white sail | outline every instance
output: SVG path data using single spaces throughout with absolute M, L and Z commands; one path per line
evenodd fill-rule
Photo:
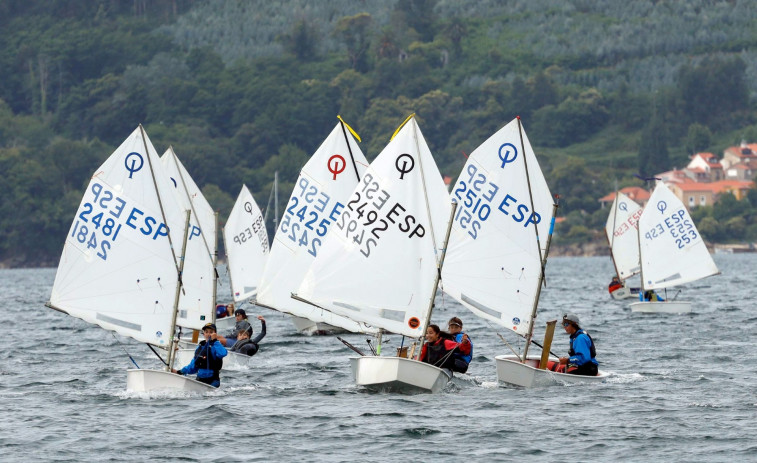
M 621 282 L 640 272 L 637 230 L 637 224 L 642 212 L 642 208 L 624 194 L 618 191 L 607 220 L 605 229 L 616 269 Z
M 442 289 L 478 316 L 511 329 L 521 335 L 527 335 L 531 322 L 531 315 L 540 282 L 541 260 L 545 252 L 554 205 L 553 199 L 524 130 L 522 143 L 517 118 L 498 131 L 472 152 L 451 192 L 458 205 L 442 273 Z M 534 210 L 530 207 L 532 195 Z M 538 230 L 538 242 L 534 225 Z M 529 178 L 531 191 L 529 195 Z
M 340 219 L 340 215 L 369 163 L 354 139 L 339 122 L 302 169 L 274 237 L 270 255 L 264 268 L 256 303 L 315 322 L 323 323 L 355 332 L 366 331 L 366 327 L 350 319 L 317 308 L 313 306 L 291 298 L 291 294 L 296 291 L 309 266 L 320 253 L 328 233 Z
M 182 210 L 191 209 L 190 229 L 188 235 L 182 279 L 183 287 L 179 300 L 177 322 L 179 326 L 199 330 L 207 323 L 213 320 L 213 313 L 215 309 L 215 267 L 216 221 L 214 211 L 173 150 L 169 148 L 161 157 L 161 163 L 174 189 L 178 203 Z
M 140 126 L 110 156 L 95 172 L 87 187 L 68 233 L 56 275 L 49 305 L 68 314 L 140 341 L 166 347 L 171 338 L 171 327 L 178 276 L 177 265 L 169 240 L 169 232 L 174 248 L 180 250 L 185 228 L 186 214 L 177 202 L 153 146 Z M 160 200 L 166 217 L 164 222 Z
M 262 276 L 264 266 L 269 254 L 269 243 L 263 215 L 248 188 L 243 185 L 223 230 L 233 300 L 238 303 L 255 296 Z
M 449 197 L 441 176 L 414 117 L 399 132 L 367 169 L 308 271 L 298 292 L 299 296 L 331 311 L 388 331 L 413 337 L 420 337 L 428 318 L 436 278 L 438 251 L 442 245 L 450 211 Z
M 639 220 L 639 241 L 643 289 L 666 288 L 701 279 L 719 273 L 718 269 L 711 257 L 701 236 L 696 228 L 693 220 L 681 201 L 673 194 L 663 182 L 658 183 L 650 199 Z

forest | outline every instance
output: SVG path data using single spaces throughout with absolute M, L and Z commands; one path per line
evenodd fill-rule
M 634 175 L 647 176 L 687 164 L 691 154 L 706 151 L 721 156 L 724 148 L 757 139 L 757 11 L 748 0 L 654 0 L 627 2 L 612 0 L 339 0 L 325 1 L 305 0 L 4 0 L 0 5 L 0 201 L 0 266 L 57 266 L 65 235 L 86 185 L 96 168 L 141 123 L 160 154 L 171 145 L 224 222 L 243 183 L 251 189 L 262 208 L 267 205 L 275 172 L 279 173 L 282 208 L 303 165 L 341 117 L 362 137 L 361 148 L 370 161 L 382 150 L 399 124 L 413 112 L 443 174 L 455 180 L 468 154 L 498 129 L 520 115 L 552 191 L 561 197 L 556 245 L 602 240 L 607 213 L 597 200 L 617 187 L 645 184 Z M 709 242 L 757 241 L 757 192 L 751 191 L 743 201 L 725 197 L 716 207 L 700 207 L 692 214 Z

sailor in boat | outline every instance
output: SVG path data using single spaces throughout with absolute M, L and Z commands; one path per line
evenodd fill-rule
M 225 347 L 232 347 L 237 340 L 240 332 L 251 330 L 251 325 L 247 319 L 246 312 L 242 309 L 236 309 L 235 313 L 236 321 L 234 329 L 226 334 L 218 337 Z
M 249 339 L 253 332 L 252 327 L 240 333 L 238 339 L 231 349 L 232 352 L 236 352 L 250 356 L 255 355 L 259 349 L 259 342 L 266 336 L 266 323 L 262 315 L 256 316 L 261 322 L 261 332 L 253 339 Z
M 657 294 L 654 290 L 648 290 L 641 293 L 640 294 L 640 299 L 643 303 L 645 301 L 658 302 L 662 302 L 665 300 Z
M 201 341 L 196 350 L 192 361 L 186 366 L 179 370 L 173 369 L 172 372 L 182 375 L 186 375 L 197 374 L 196 380 L 217 388 L 220 386 L 220 371 L 223 365 L 223 359 L 227 354 L 227 350 L 218 339 L 215 324 L 209 323 L 204 325 L 202 330 L 205 340 Z
M 608 291 L 611 294 L 615 291 L 619 289 L 623 288 L 623 284 L 619 280 L 618 276 L 613 276 L 613 277 L 609 285 Z
M 430 325 L 427 329 L 426 336 L 427 342 L 424 343 L 419 360 L 437 367 L 454 371 L 455 365 L 453 354 L 457 350 L 464 354 L 471 354 L 471 343 L 464 334 L 462 343 L 458 343 L 451 339 L 444 339 L 453 337 L 448 333 L 443 333 L 440 329 L 438 325 Z
M 549 367 L 550 370 L 562 373 L 589 376 L 596 376 L 598 373 L 598 362 L 596 359 L 596 353 L 595 346 L 591 337 L 585 331 L 580 328 L 579 319 L 576 314 L 565 314 L 563 317 L 563 326 L 566 333 L 570 335 L 570 344 L 569 357 L 561 357 L 558 362 L 550 362 Z
M 452 371 L 462 373 L 466 372 L 472 359 L 473 344 L 468 335 L 463 332 L 463 323 L 461 319 L 457 317 L 452 317 L 448 323 L 448 332 L 454 336 L 454 341 L 460 344 L 467 340 L 470 345 L 470 353 L 464 354 L 460 349 L 456 349 L 453 354 L 454 364 Z

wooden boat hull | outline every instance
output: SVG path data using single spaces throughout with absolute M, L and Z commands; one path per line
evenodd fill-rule
M 233 352 L 227 349 L 228 351 L 227 356 L 223 358 L 223 365 L 222 370 L 230 370 L 248 368 L 252 363 L 251 361 L 252 357 L 247 355 L 236 352 Z M 194 357 L 195 347 L 180 349 L 177 351 L 175 363 L 177 369 L 188 365 Z
M 535 356 L 533 357 L 529 356 L 525 364 L 520 362 L 520 359 L 514 355 L 501 355 L 495 357 L 498 381 L 505 383 L 528 388 L 558 384 L 563 383 L 594 383 L 604 381 L 608 375 L 607 373 L 600 371 L 597 376 L 585 376 L 560 373 L 538 369 L 540 361 L 540 357 Z M 550 360 L 557 361 L 558 359 L 550 356 Z
M 691 303 L 684 301 L 641 301 L 630 304 L 632 312 L 647 313 L 691 313 Z
M 207 392 L 216 390 L 216 388 L 189 377 L 167 372 L 163 370 L 129 369 L 127 372 L 127 390 L 131 392 L 175 391 L 200 392 Z
M 429 364 L 405 358 L 397 357 L 362 356 L 350 358 L 351 368 L 356 384 L 375 391 L 409 393 L 426 392 L 435 393 L 441 391 L 453 376 L 449 370 L 439 368 Z
M 297 331 L 303 334 L 311 335 L 334 334 L 346 333 L 349 331 L 321 322 L 314 322 L 306 318 L 291 316 L 292 321 Z

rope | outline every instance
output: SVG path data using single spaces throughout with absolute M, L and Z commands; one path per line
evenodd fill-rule
M 115 336 L 115 335 L 111 330 L 111 333 L 116 341 L 122 348 L 131 361 L 136 367 L 137 369 L 141 369 L 139 366 L 125 348 Z

